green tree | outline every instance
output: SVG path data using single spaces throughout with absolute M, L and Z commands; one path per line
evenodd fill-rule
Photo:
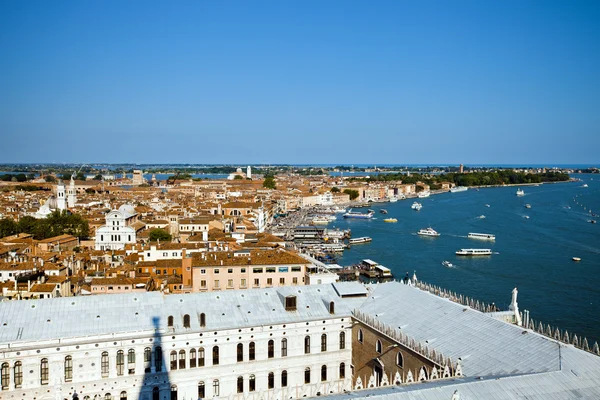
M 96 180 L 102 180 L 102 175 L 100 174 L 96 174 L 98 175 L 95 175 L 93 179 Z
M 354 200 L 358 198 L 359 197 L 359 193 L 357 190 L 351 189 L 346 189 L 342 192 L 349 195 L 350 200 Z
M 172 237 L 168 232 L 162 229 L 158 228 L 157 228 L 150 231 L 149 236 L 150 241 L 155 241 L 159 240 L 164 241 L 169 241 L 173 238 Z
M 263 185 L 263 187 L 270 189 L 276 189 L 276 185 L 275 181 L 273 177 L 268 177 L 264 180 Z
M 334 193 L 339 193 L 340 191 L 341 190 L 337 187 L 332 187 L 331 192 Z
M 244 178 L 240 175 L 235 175 L 234 180 L 241 180 Z
M 17 228 L 19 233 L 23 233 L 34 234 L 38 221 L 37 219 L 31 216 L 25 216 L 21 218 L 20 217 L 19 223 L 18 221 Z
M 9 218 L 5 218 L 1 220 L 0 221 L 0 237 L 3 237 L 13 235 L 18 232 L 17 231 L 17 224 L 13 219 Z
M 45 182 L 52 183 L 56 183 L 56 178 L 54 176 L 50 175 L 46 175 L 44 178 Z

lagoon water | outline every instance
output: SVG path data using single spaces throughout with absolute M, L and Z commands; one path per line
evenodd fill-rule
M 418 213 L 409 207 L 416 199 L 401 200 L 395 203 L 372 204 L 376 214 L 372 220 L 342 219 L 340 215 L 332 226 L 352 229 L 353 237 L 368 236 L 374 238 L 371 243 L 354 246 L 337 260 L 340 265 L 350 265 L 368 257 L 391 269 L 397 279 L 404 277 L 405 273 L 415 271 L 419 279 L 488 303 L 493 302 L 504 310 L 510 303 L 512 288 L 517 287 L 519 291 L 518 301 L 520 310 L 529 310 L 531 318 L 586 337 L 590 340 L 600 340 L 600 217 L 592 217 L 588 210 L 600 215 L 600 175 L 575 175 L 584 181 L 523 187 L 526 196 L 516 196 L 516 187 L 485 188 L 457 193 L 446 193 L 419 200 L 424 206 Z M 492 248 L 494 255 L 479 257 L 461 257 L 454 254 L 460 248 Z M 496 234 L 496 241 L 487 241 L 467 239 L 468 232 Z M 416 231 L 431 226 L 442 235 L 436 238 L 417 236 Z M 397 217 L 398 223 L 384 223 L 383 218 Z M 455 268 L 448 268 L 441 265 L 444 260 L 450 261 Z M 378 212 L 382 207 L 388 211 L 387 216 Z M 583 260 L 575 263 L 571 257 L 579 257 Z M 590 219 L 598 220 L 597 224 L 588 223 Z M 581 187 L 586 182 L 589 188 Z

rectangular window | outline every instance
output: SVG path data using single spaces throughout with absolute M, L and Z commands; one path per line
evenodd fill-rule
M 263 272 L 263 268 L 253 268 L 253 273 L 261 273 Z
M 301 272 L 302 270 L 302 268 L 300 267 L 293 267 L 291 268 L 292 272 Z
M 298 284 L 298 279 L 297 277 L 293 277 L 293 284 L 296 285 Z
M 287 273 L 289 271 L 289 267 L 279 267 L 278 270 L 278 272 L 283 273 Z
M 206 274 L 206 269 L 201 269 L 200 272 L 202 274 Z
M 214 283 L 214 287 L 215 289 L 219 289 L 220 288 L 220 284 L 219 280 L 215 280 Z
M 246 273 L 246 268 L 241 268 L 241 273 Z
M 228 279 L 228 288 L 233 288 L 233 279 Z
M 198 352 L 198 366 L 200 367 L 204 367 L 205 365 L 205 353 L 204 348 L 200 348 Z
M 219 269 L 217 268 L 215 268 L 213 272 L 215 273 L 213 274 L 219 274 Z
M 254 287 L 259 287 L 260 285 L 260 280 L 257 278 L 255 278 L 254 281 Z
M 228 269 L 228 273 L 233 273 L 233 269 L 229 268 L 231 269 Z
M 124 353 L 123 351 L 118 351 L 117 353 L 116 362 L 117 376 L 118 374 L 120 376 L 124 374 Z
M 280 282 L 279 282 L 281 286 L 284 286 L 285 284 L 285 278 L 280 278 Z
M 241 279 L 240 286 L 240 287 L 245 288 L 246 288 L 246 279 Z
M 267 286 L 272 286 L 273 283 L 271 282 L 273 281 L 272 278 L 267 278 Z
M 276 272 L 276 268 L 274 267 L 267 267 L 266 270 L 267 273 L 274 273 Z
M 41 384 L 43 385 L 47 385 L 49 380 L 49 370 L 48 359 L 45 358 L 41 360 L 40 371 Z
M 206 281 L 207 280 L 201 280 L 201 285 L 200 283 L 201 288 L 206 289 L 207 284 Z

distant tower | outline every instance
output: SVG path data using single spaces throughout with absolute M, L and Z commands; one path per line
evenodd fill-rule
M 460 174 L 464 173 L 464 168 L 463 164 L 460 164 L 459 171 L 459 173 L 462 173 Z
M 66 207 L 65 186 L 62 180 L 59 180 L 59 182 L 57 186 L 56 199 L 57 197 L 57 206 L 58 210 L 64 210 L 67 208 Z
M 250 179 L 252 178 L 251 167 L 252 166 L 248 166 L 247 168 L 246 177 Z
M 76 192 L 74 180 L 72 175 L 70 182 L 69 189 L 68 187 L 67 203 L 69 208 L 73 208 L 75 206 L 76 202 Z

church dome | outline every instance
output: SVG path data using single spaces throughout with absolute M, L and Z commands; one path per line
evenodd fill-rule
M 136 214 L 135 208 L 132 205 L 128 204 L 124 204 L 119 207 L 119 210 L 123 215 L 126 218 L 135 214 Z
M 54 195 L 51 195 L 48 199 L 44 204 L 47 208 L 51 210 L 55 210 L 58 209 L 58 206 L 56 198 Z

